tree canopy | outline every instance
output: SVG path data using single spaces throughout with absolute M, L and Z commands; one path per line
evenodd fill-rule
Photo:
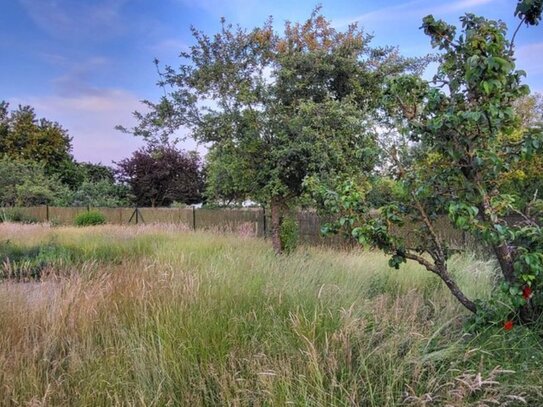
M 283 34 L 273 32 L 271 19 L 262 26 L 249 31 L 229 25 L 223 20 L 221 31 L 212 37 L 192 28 L 195 44 L 190 51 L 181 54 L 184 61 L 179 68 L 165 67 L 160 82 L 166 94 L 158 104 L 146 102 L 152 111 L 147 115 L 135 114 L 141 123 L 133 132 L 148 139 L 157 138 L 162 141 L 182 126 L 189 128 L 196 140 L 211 144 L 211 153 L 209 168 L 210 194 L 228 192 L 271 205 L 274 248 L 280 253 L 279 230 L 284 214 L 302 194 L 304 179 L 311 174 L 325 177 L 368 170 L 375 165 L 377 154 L 375 135 L 368 123 L 371 111 L 376 108 L 384 77 L 398 74 L 409 68 L 418 69 L 417 61 L 402 59 L 394 48 L 370 48 L 371 37 L 354 25 L 343 31 L 337 31 L 317 8 L 304 24 L 287 22 Z M 229 163 L 226 167 L 221 164 L 226 156 Z
M 0 155 L 5 155 L 11 158 L 37 162 L 43 164 L 48 175 L 56 174 L 67 184 L 73 184 L 74 180 L 73 173 L 74 162 L 71 154 L 72 140 L 68 133 L 60 124 L 48 120 L 44 118 L 38 119 L 33 108 L 29 106 L 20 106 L 14 111 L 9 112 L 9 104 L 1 101 L 0 106 Z
M 131 157 L 117 163 L 119 180 L 130 186 L 134 199 L 135 204 L 139 206 L 168 206 L 175 202 L 187 204 L 200 203 L 202 199 L 203 181 L 200 158 L 197 153 L 181 151 L 172 146 L 165 145 L 161 146 L 147 146 L 133 153 Z

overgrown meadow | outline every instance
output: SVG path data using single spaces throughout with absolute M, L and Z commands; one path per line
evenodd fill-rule
M 437 277 L 412 263 L 393 271 L 382 254 L 369 251 L 341 251 L 307 246 L 290 255 L 275 256 L 268 242 L 244 236 L 187 231 L 165 226 L 67 228 L 5 223 L 0 228 L 3 265 L 0 286 L 0 405 L 47 406 L 120 405 L 245 406 L 394 406 L 543 405 L 542 348 L 538 330 L 515 326 L 510 332 L 496 325 L 475 333 L 466 328 L 468 315 Z M 462 287 L 472 298 L 487 298 L 494 282 L 495 264 L 465 253 L 450 260 L 450 267 Z

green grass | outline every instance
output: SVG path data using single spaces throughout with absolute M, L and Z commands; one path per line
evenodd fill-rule
M 230 235 L 182 232 L 151 227 L 48 228 L 38 225 L 18 226 L 0 225 L 0 237 L 11 242 L 1 254 L 19 253 L 19 262 L 47 247 L 48 269 L 39 282 L 19 283 L 7 278 L 0 285 L 0 405 L 73 405 L 295 406 L 498 405 L 543 405 L 542 345 L 535 332 L 517 326 L 510 333 L 494 326 L 475 336 L 465 334 L 461 325 L 467 315 L 435 276 L 410 263 L 398 271 L 389 269 L 385 257 L 375 252 L 343 252 L 320 248 L 301 248 L 288 257 L 274 257 L 269 242 Z M 454 258 L 449 265 L 470 297 L 484 298 L 489 295 L 494 271 L 491 263 L 466 255 Z

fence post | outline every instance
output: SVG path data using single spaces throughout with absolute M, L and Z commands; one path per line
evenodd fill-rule
M 90 212 L 90 206 L 91 205 L 87 204 L 87 212 Z
M 196 209 L 194 205 L 192 207 L 192 217 L 193 229 L 195 232 L 196 228 Z
M 46 205 L 46 221 L 49 222 L 49 205 Z
M 135 222 L 137 226 L 139 219 L 139 210 L 136 206 L 135 211 Z
M 263 206 L 263 237 L 266 238 L 267 236 L 267 228 L 266 213 L 265 206 Z

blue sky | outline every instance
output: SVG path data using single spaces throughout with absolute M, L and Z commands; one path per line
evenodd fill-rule
M 214 33 L 219 27 L 220 16 L 248 28 L 261 24 L 269 15 L 273 15 L 276 28 L 280 29 L 286 20 L 297 21 L 306 19 L 317 2 L 305 0 L 24 0 L 0 0 L 0 99 L 8 100 L 14 108 L 17 104 L 29 104 L 35 107 L 38 114 L 61 123 L 74 139 L 74 154 L 77 160 L 106 163 L 124 158 L 141 145 L 142 141 L 114 130 L 116 124 L 131 125 L 131 112 L 139 107 L 139 100 L 156 98 L 160 93 L 155 85 L 157 78 L 153 60 L 156 56 L 163 62 L 176 65 L 178 53 L 192 43 L 189 28 L 191 24 L 209 33 Z M 391 0 L 387 1 L 367 0 L 320 1 L 325 15 L 340 29 L 357 20 L 366 31 L 375 34 L 374 45 L 398 45 L 403 54 L 414 56 L 430 52 L 428 40 L 419 29 L 422 17 L 430 13 L 456 25 L 461 14 L 468 12 L 503 20 L 512 28 L 517 24 L 513 14 L 516 0 Z M 534 91 L 543 91 L 543 25 L 519 31 L 516 42 L 517 66 L 529 72 L 526 81 Z M 205 150 L 188 139 L 182 144 L 185 148 Z

